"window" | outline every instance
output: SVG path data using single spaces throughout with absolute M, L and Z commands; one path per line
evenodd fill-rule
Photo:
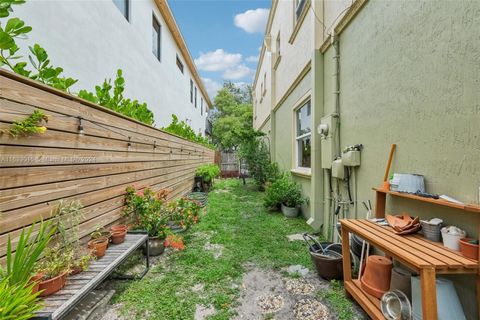
M 263 85 L 262 96 L 264 96 L 266 94 L 267 88 L 266 89 L 267 85 L 266 78 L 266 73 L 264 73 Z
M 301 108 L 296 111 L 296 124 L 297 130 L 296 134 L 297 152 L 297 167 L 307 168 L 311 168 L 311 104 L 308 100 Z
M 306 0 L 295 0 L 295 6 L 296 4 L 295 11 L 296 19 L 299 19 L 302 13 L 305 6 Z
M 190 100 L 192 104 L 193 102 L 193 82 L 194 81 L 190 80 Z
M 113 2 L 127 20 L 128 22 L 129 18 L 129 0 L 113 0 Z
M 202 96 L 201 101 L 201 114 L 203 117 L 203 107 L 204 101 Z
M 155 17 L 156 16 L 152 16 L 152 51 L 156 58 L 160 61 L 161 61 L 161 26 Z
M 194 96 L 195 100 L 194 105 L 196 109 L 197 107 L 197 87 L 195 87 L 195 98 Z
M 184 67 L 183 64 L 180 59 L 178 55 L 176 55 L 176 62 L 177 66 L 183 75 L 184 71 Z
M 281 45 L 280 32 L 279 32 L 276 39 L 276 47 L 277 57 L 278 59 L 281 55 Z

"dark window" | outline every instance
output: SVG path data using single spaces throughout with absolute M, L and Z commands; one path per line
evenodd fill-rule
M 176 56 L 176 62 L 177 66 L 182 73 L 183 75 L 184 71 L 184 67 L 183 64 L 177 54 Z
M 120 11 L 124 17 L 128 20 L 129 20 L 129 0 L 113 0 L 114 3 Z
M 161 61 L 161 26 L 155 17 L 156 16 L 152 16 L 152 51 L 159 61 Z
M 194 104 L 196 109 L 197 107 L 197 87 L 195 87 L 195 103 Z
M 297 116 L 297 131 L 296 135 L 297 147 L 297 167 L 311 168 L 311 105 L 309 100 L 296 112 Z
M 201 114 L 203 117 L 203 106 L 204 102 L 203 98 L 201 98 Z
M 301 15 L 305 6 L 306 0 L 296 0 L 296 18 L 298 19 Z
M 193 82 L 194 81 L 190 80 L 190 100 L 192 104 L 193 102 Z

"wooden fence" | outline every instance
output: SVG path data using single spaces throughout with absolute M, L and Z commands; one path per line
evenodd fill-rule
M 8 129 L 12 121 L 23 119 L 37 109 L 44 111 L 49 117 L 46 133 L 26 137 L 14 138 L 5 133 L 0 135 L 0 262 L 4 261 L 7 239 L 10 234 L 15 245 L 22 228 L 42 219 L 49 219 L 52 208 L 61 200 L 79 200 L 84 206 L 83 213 L 85 218 L 80 225 L 80 237 L 86 236 L 98 226 L 108 225 L 121 218 L 125 187 L 132 185 L 140 189 L 149 186 L 156 190 L 167 188 L 172 190 L 171 198 L 187 193 L 192 188 L 195 169 L 201 164 L 214 162 L 214 151 L 208 148 L 169 134 L 73 96 L 0 69 L 0 129 Z M 83 126 L 83 134 L 79 129 Z

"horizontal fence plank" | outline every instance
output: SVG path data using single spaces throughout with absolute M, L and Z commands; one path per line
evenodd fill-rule
M 8 130 L 14 121 L 21 120 L 38 108 L 49 116 L 46 133 L 14 138 L 5 133 L 0 135 L 0 223 L 0 264 L 5 263 L 6 245 L 9 237 L 15 249 L 22 229 L 41 219 L 49 220 L 53 210 L 60 200 L 69 201 L 77 200 L 81 202 L 83 218 L 78 227 L 79 235 L 83 243 L 98 226 L 108 226 L 122 220 L 124 208 L 124 196 L 126 187 L 131 185 L 140 190 L 150 186 L 155 191 L 162 189 L 171 189 L 168 199 L 180 197 L 192 190 L 195 171 L 202 164 L 215 162 L 215 150 L 127 118 L 112 111 L 61 92 L 55 91 L 18 76 L 13 76 L 6 72 L 0 72 L 0 130 Z M 80 120 L 83 128 L 82 135 L 79 131 Z M 38 231 L 36 225 L 33 235 Z

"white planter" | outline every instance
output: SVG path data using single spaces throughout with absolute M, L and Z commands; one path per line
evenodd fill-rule
M 299 212 L 299 207 L 288 207 L 282 204 L 281 205 L 281 210 L 285 217 L 294 218 L 298 216 Z
M 442 228 L 441 232 L 442 234 L 443 241 L 443 245 L 448 248 L 458 251 L 460 250 L 459 245 L 459 243 L 460 239 L 465 238 L 467 233 L 463 231 L 462 233 L 458 234 L 451 234 L 447 232 L 447 228 Z

